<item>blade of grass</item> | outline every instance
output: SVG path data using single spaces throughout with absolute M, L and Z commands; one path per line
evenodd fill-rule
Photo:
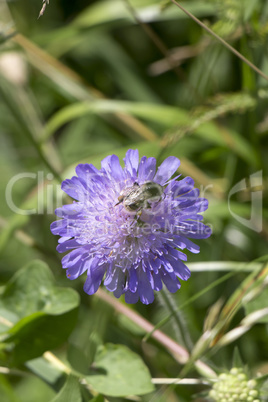
M 97 99 L 101 99 L 105 96 L 99 91 L 85 83 L 78 74 L 55 58 L 40 48 L 35 44 L 20 34 L 18 34 L 14 37 L 13 41 L 22 47 L 26 53 L 32 65 L 40 71 L 51 80 L 55 83 L 58 88 L 65 91 L 72 99 L 77 99 L 81 101 Z M 132 116 L 128 117 L 126 114 L 122 119 L 122 112 L 115 116 L 120 124 L 121 120 L 124 127 L 127 126 L 141 137 L 147 140 L 151 140 L 156 138 L 155 132 L 148 127 L 138 121 Z
M 39 157 L 42 161 L 45 166 L 51 171 L 56 179 L 60 182 L 62 181 L 59 172 L 57 171 L 53 161 L 50 159 L 50 155 L 44 151 L 43 147 L 39 143 L 37 139 L 38 134 L 36 133 L 40 132 L 42 126 L 35 114 L 34 110 L 31 105 L 21 88 L 15 88 L 11 83 L 0 77 L 0 89 L 2 96 L 4 99 L 14 117 L 21 126 L 23 132 L 35 149 Z
M 188 81 L 185 73 L 183 69 L 174 61 L 172 56 L 169 52 L 165 44 L 162 40 L 160 36 L 154 31 L 150 25 L 142 21 L 139 17 L 129 0 L 123 0 L 127 8 L 135 20 L 142 28 L 147 35 L 152 41 L 156 47 L 161 53 L 165 58 L 170 67 L 175 73 L 180 80 L 185 81 L 188 88 L 196 98 L 198 98 L 201 102 L 202 98 L 195 87 L 191 85 L 190 81 Z
M 238 133 L 230 129 L 228 130 L 222 126 L 216 126 L 216 124 L 211 124 L 211 121 L 230 113 L 242 113 L 255 108 L 257 104 L 256 99 L 246 93 L 238 93 L 218 94 L 208 101 L 209 106 L 198 107 L 193 109 L 188 116 L 188 121 L 184 124 L 180 124 L 168 130 L 163 139 L 161 144 L 164 149 L 171 146 L 185 136 L 195 133 L 201 136 L 207 140 L 211 140 L 220 145 L 224 145 L 232 149 L 235 149 L 237 154 L 243 158 L 248 162 L 256 166 L 260 164 L 260 159 L 256 152 L 252 152 L 252 146 Z
M 190 298 L 176 309 L 176 312 L 187 306 L 192 303 L 200 297 L 215 287 L 221 284 L 237 273 L 246 272 L 253 272 L 260 269 L 264 264 L 254 262 L 248 263 L 227 262 L 223 262 L 213 261 L 214 262 L 190 263 L 188 265 L 189 269 L 193 272 L 220 271 L 231 271 L 222 277 L 213 282 L 196 294 Z M 144 341 L 147 341 L 155 330 L 160 328 L 169 321 L 175 311 L 156 324 L 152 332 L 147 334 L 144 338 Z
M 217 338 L 214 343 L 216 344 L 223 334 L 224 331 L 230 323 L 233 317 L 237 311 L 241 306 L 242 301 L 246 294 L 253 289 L 261 284 L 268 274 L 268 264 L 262 264 L 259 268 L 253 271 L 242 283 L 239 287 L 232 295 L 227 302 L 222 310 L 220 317 L 219 316 L 219 321 L 224 320 L 226 321 L 224 328 L 222 332 L 218 334 Z
M 192 14 L 188 11 L 175 0 L 169 0 L 173 3 L 192 19 L 205 30 L 211 35 L 214 37 L 239 58 L 262 77 L 267 81 L 268 81 L 268 76 L 265 74 L 246 58 L 239 52 L 229 44 L 222 38 L 219 36 L 208 27 Z
M 100 99 L 92 101 L 87 101 L 75 103 L 62 109 L 54 115 L 47 124 L 45 131 L 42 137 L 42 142 L 50 137 L 60 127 L 73 119 L 83 116 L 89 113 L 95 113 L 101 116 L 106 116 L 109 112 L 116 115 L 131 115 L 160 124 L 165 127 L 169 127 L 176 124 L 176 127 L 169 130 L 166 134 L 161 142 L 162 152 L 174 143 L 178 141 L 186 135 L 194 134 L 199 137 L 215 144 L 227 147 L 233 150 L 244 159 L 254 165 L 258 164 L 259 159 L 252 150 L 251 146 L 244 138 L 234 131 L 230 132 L 210 121 L 227 113 L 234 112 L 244 111 L 252 107 L 255 102 L 253 98 L 239 94 L 228 94 L 227 97 L 223 97 L 213 109 L 195 110 L 191 113 L 177 107 L 170 106 L 151 103 L 124 101 L 120 101 L 105 99 Z M 145 139 L 155 140 L 157 136 L 148 134 Z M 198 118 L 195 117 L 199 114 Z
M 223 308 L 214 327 L 209 329 L 204 332 L 194 346 L 187 362 L 179 374 L 180 377 L 184 377 L 191 369 L 197 359 L 200 359 L 207 352 L 207 358 L 218 351 L 223 346 L 235 340 L 241 336 L 251 328 L 251 325 L 247 323 L 247 320 L 242 320 L 241 325 L 238 327 L 226 333 L 227 328 L 228 328 L 233 317 L 241 307 L 243 298 L 256 286 L 260 286 L 259 292 L 262 290 L 262 283 L 267 276 L 268 268 L 267 264 L 264 268 L 262 264 L 261 269 L 260 269 L 250 275 L 234 293 L 227 302 Z M 267 315 L 267 309 L 264 310 L 258 318 L 263 318 L 263 314 Z M 253 318 L 256 317 L 253 313 Z
M 173 107 L 151 103 L 138 102 L 107 100 L 102 99 L 90 102 L 86 101 L 81 103 L 75 103 L 62 109 L 58 112 L 54 114 L 52 118 L 48 121 L 42 141 L 44 141 L 54 134 L 56 130 L 60 128 L 64 124 L 74 119 L 90 113 L 96 113 L 99 115 L 104 115 L 110 113 L 116 114 L 120 113 L 121 115 L 129 113 L 131 115 L 135 115 L 141 118 L 146 118 L 164 125 L 171 123 L 175 124 L 175 122 L 182 119 L 185 120 L 187 113 L 181 109 Z M 150 136 L 151 141 L 152 140 L 156 139 L 156 136 Z

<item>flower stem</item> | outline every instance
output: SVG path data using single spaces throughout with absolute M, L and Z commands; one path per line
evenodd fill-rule
M 166 308 L 169 312 L 171 314 L 167 315 L 172 319 L 173 319 L 174 326 L 176 326 L 176 332 L 178 332 L 178 335 L 187 349 L 188 351 L 192 349 L 192 344 L 189 333 L 183 321 L 183 318 L 181 313 L 174 304 L 174 302 L 171 295 L 167 293 L 167 291 L 165 287 L 164 286 L 162 292 L 159 296 Z
M 186 364 L 189 358 L 189 354 L 188 351 L 160 330 L 153 331 L 154 327 L 152 324 L 142 317 L 137 313 L 108 294 L 103 290 L 99 289 L 96 294 L 97 298 L 98 297 L 113 307 L 116 311 L 125 315 L 136 324 L 147 332 L 152 332 L 152 337 L 164 346 L 171 354 L 174 359 L 181 364 Z M 208 378 L 212 378 L 216 377 L 216 373 L 207 365 L 200 360 L 196 360 L 195 365 L 196 369 Z

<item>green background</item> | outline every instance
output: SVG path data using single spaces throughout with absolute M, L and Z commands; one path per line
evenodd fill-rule
M 0 187 L 2 198 L 0 205 L 0 291 L 0 366 L 9 368 L 8 374 L 0 374 L 1 401 L 75 401 L 103 401 L 102 394 L 110 401 L 125 401 L 130 394 L 143 401 L 206 401 L 207 385 L 152 386 L 150 378 L 203 377 L 195 363 L 200 357 L 216 374 L 232 368 L 234 351 L 238 349 L 242 363 L 247 365 L 252 376 L 259 372 L 265 375 L 268 371 L 267 312 L 263 311 L 249 322 L 244 320 L 249 314 L 267 308 L 267 186 L 268 82 L 172 3 L 153 0 L 60 1 L 51 0 L 41 17 L 37 18 L 43 2 L 35 0 L 21 0 L 0 4 L 0 162 L 1 166 Z M 156 157 L 159 164 L 171 154 L 181 159 L 180 174 L 194 178 L 195 184 L 210 202 L 204 220 L 212 226 L 213 234 L 209 239 L 197 242 L 201 248 L 200 254 L 187 256 L 193 276 L 172 296 L 162 291 L 151 306 L 144 306 L 140 303 L 121 311 L 117 304 L 107 303 L 99 296 L 89 296 L 83 293 L 84 276 L 71 283 L 66 277 L 56 251 L 57 239 L 50 232 L 50 223 L 55 220 L 54 211 L 62 196 L 59 182 L 73 175 L 75 166 L 81 162 L 93 163 L 98 168 L 103 157 L 115 153 L 122 160 L 128 148 L 137 149 L 143 155 Z M 267 32 L 268 3 L 261 0 L 189 0 L 180 3 L 264 73 L 268 74 Z M 137 325 L 132 315 L 133 310 L 155 325 L 167 318 L 161 329 L 193 355 L 187 366 L 178 360 L 173 349 L 151 337 L 145 342 L 146 327 Z M 51 351 L 65 366 L 62 370 L 52 365 L 45 351 Z M 244 224 L 250 220 L 254 195 L 259 201 L 249 227 Z M 244 178 L 245 187 L 232 195 L 232 188 Z M 235 339 L 229 331 L 241 327 L 243 331 Z M 249 177 L 254 174 L 260 177 L 256 187 Z M 16 208 L 34 213 L 22 215 Z

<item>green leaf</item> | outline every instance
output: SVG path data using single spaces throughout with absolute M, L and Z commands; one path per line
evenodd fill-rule
M 6 286 L 0 300 L 0 309 L 11 317 L 13 326 L 6 331 L 5 342 L 12 342 L 14 346 L 12 353 L 12 362 L 21 363 L 39 356 L 47 350 L 54 348 L 62 344 L 69 336 L 76 322 L 77 310 L 79 303 L 79 296 L 75 290 L 67 288 L 59 288 L 54 286 L 54 279 L 50 270 L 46 264 L 41 261 L 36 260 L 27 265 L 16 273 Z
M 66 382 L 61 390 L 51 402 L 82 402 L 82 399 L 79 385 L 78 378 L 74 377 L 73 375 L 69 375 L 67 378 Z
M 95 396 L 94 398 L 90 399 L 90 402 L 104 402 L 104 397 L 103 396 L 99 394 L 100 395 Z
M 43 262 L 38 260 L 34 260 L 16 273 L 6 286 L 1 298 L 0 303 L 8 310 L 16 314 L 20 318 L 26 317 L 30 314 L 37 312 L 41 312 L 53 315 L 60 315 L 76 307 L 77 307 L 79 300 L 78 295 L 73 289 L 59 288 L 54 286 L 54 278 L 48 266 Z
M 96 391 L 106 395 L 113 396 L 141 395 L 149 393 L 154 390 L 149 371 L 139 356 L 125 346 L 121 345 L 106 344 L 98 350 L 94 364 L 94 368 L 97 371 L 92 375 L 86 377 L 86 380 L 92 387 Z
M 72 344 L 69 345 L 68 354 L 68 360 L 72 367 L 74 371 L 83 375 L 88 375 L 90 372 L 90 366 L 93 360 L 96 348 L 94 344 L 94 343 L 89 340 L 90 346 L 92 346 L 93 347 L 88 349 L 92 352 L 92 356 L 88 356 L 88 350 L 82 349 Z
M 61 372 L 43 357 L 39 357 L 28 362 L 24 364 L 30 371 L 45 382 L 49 384 L 52 388 L 56 390 L 58 389 L 57 387 L 59 383 L 63 384 L 65 375 Z

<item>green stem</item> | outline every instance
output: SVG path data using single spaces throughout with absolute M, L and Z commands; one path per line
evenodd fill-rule
M 173 322 L 178 330 L 180 339 L 183 343 L 189 352 L 190 351 L 192 346 L 188 329 L 186 327 L 183 321 L 180 310 L 178 310 L 170 294 L 168 293 L 166 288 L 164 287 L 161 294 L 161 298 L 166 307 L 169 312 L 170 310 L 169 318 L 173 317 Z
M 220 278 L 209 285 L 193 296 L 181 305 L 174 311 L 177 312 L 197 299 L 211 289 L 225 281 L 234 275 L 237 272 L 229 272 L 229 273 Z M 152 331 L 148 332 L 146 336 L 142 340 L 146 341 L 152 336 L 153 336 L 154 331 L 158 330 L 161 327 L 170 320 L 174 313 L 171 313 L 157 324 L 156 324 L 152 330 Z

